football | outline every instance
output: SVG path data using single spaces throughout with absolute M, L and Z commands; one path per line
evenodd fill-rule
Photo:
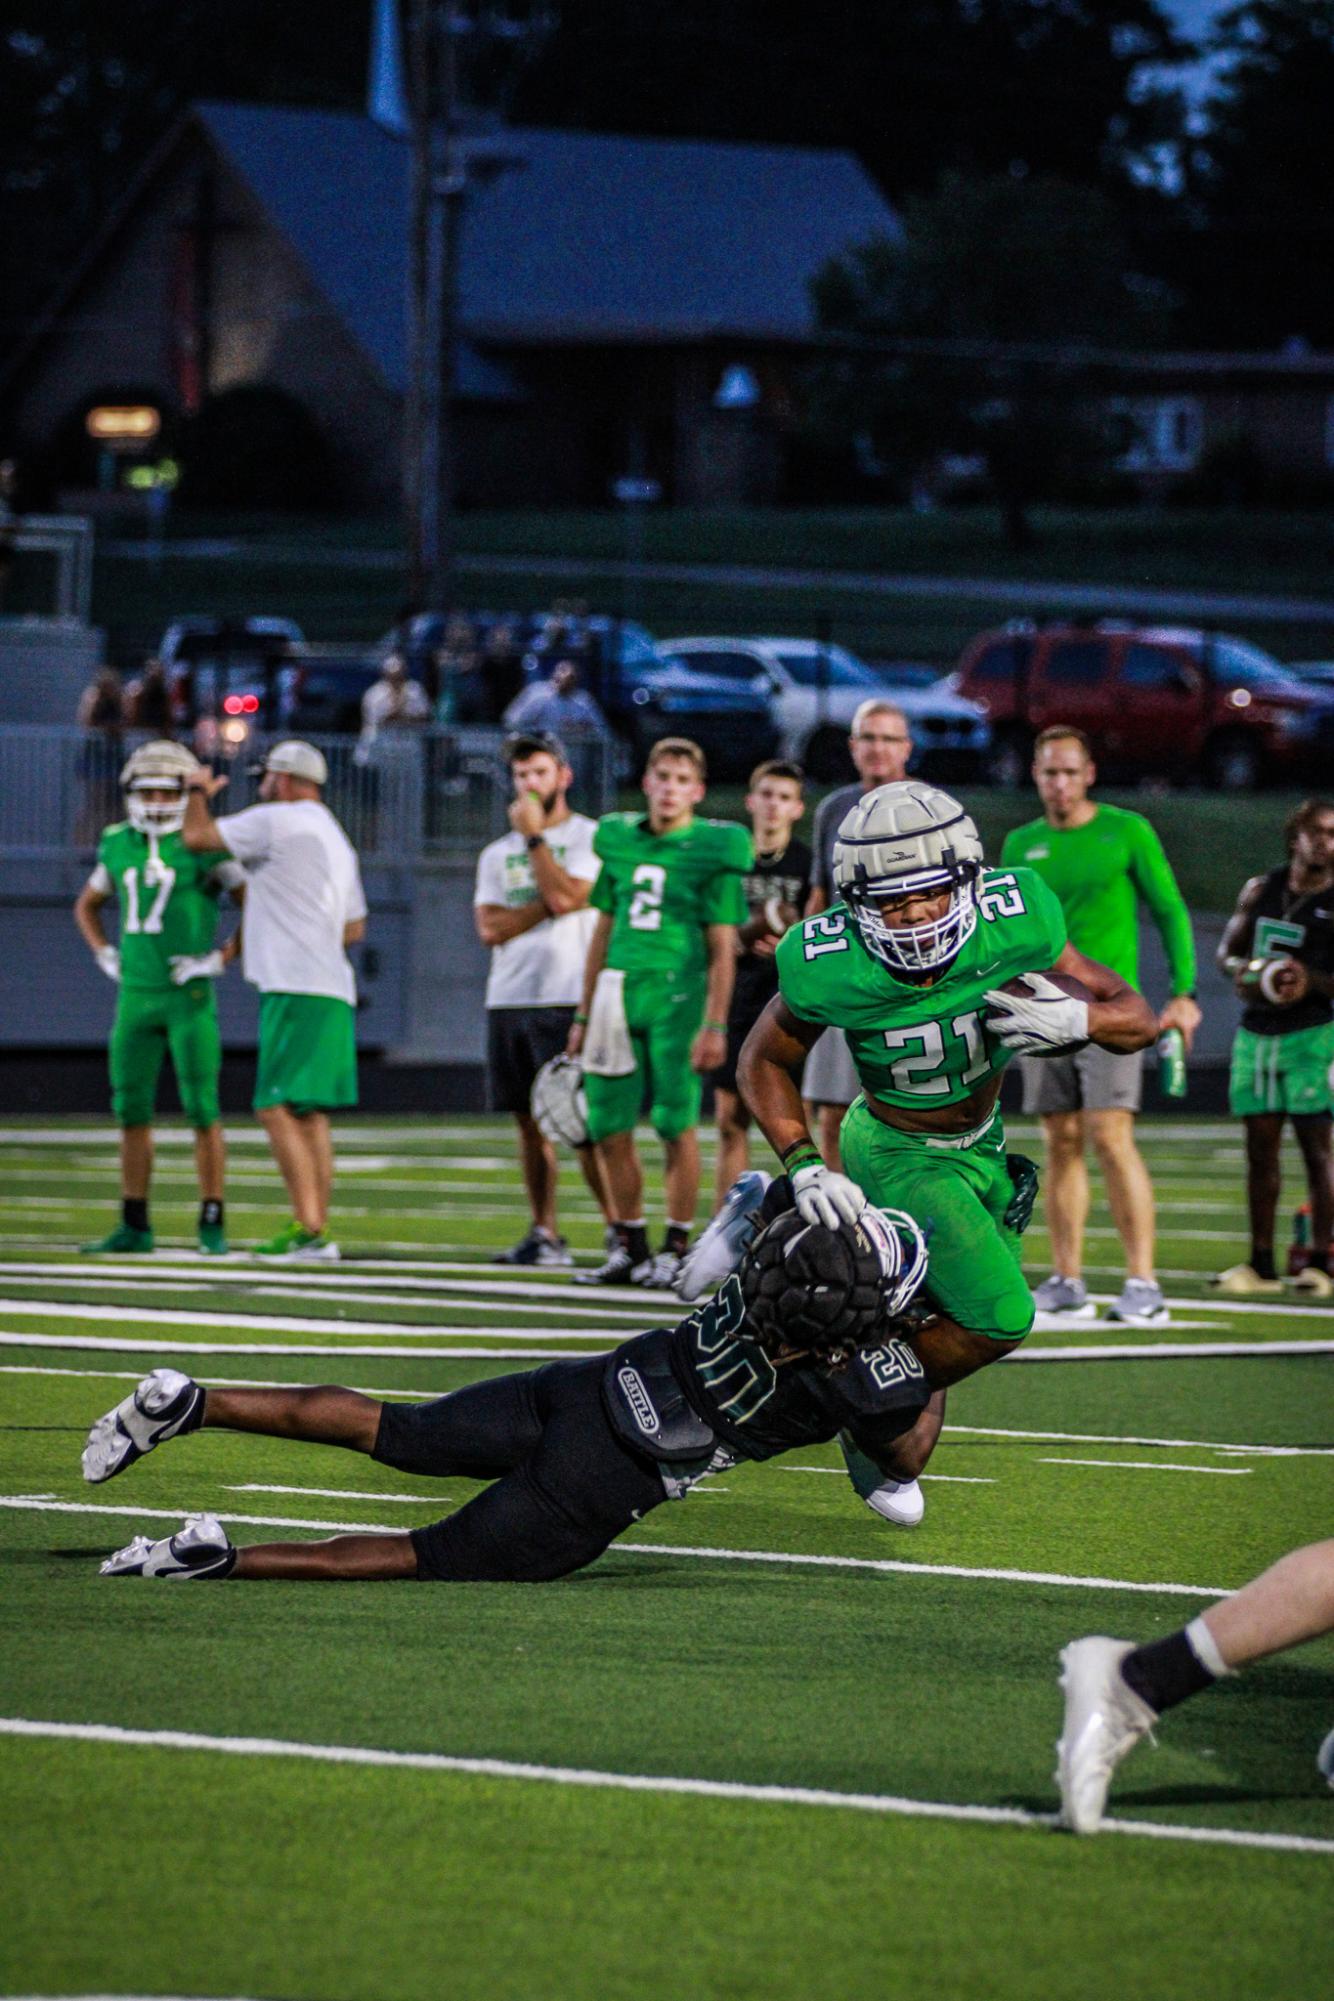
M 1088 987 L 1075 976 L 1047 969 L 1040 974 L 1068 996 L 1092 1003 L 1096 997 Z M 1025 998 L 1032 998 L 1032 991 L 1027 984 L 1027 975 L 1019 975 L 1001 984 L 998 991 Z
M 1272 1006 L 1286 1006 L 1303 997 L 1307 984 L 1301 972 L 1295 969 L 1292 961 L 1279 957 L 1251 960 L 1239 976 L 1238 987 L 1247 995 L 1256 993 Z

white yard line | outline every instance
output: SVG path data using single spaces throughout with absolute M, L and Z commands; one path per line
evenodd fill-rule
M 0 1331 L 0 1347 L 85 1350 L 172 1355 L 240 1355 L 341 1357 L 362 1356 L 417 1360 L 498 1359 L 520 1360 L 527 1364 L 546 1359 L 568 1359 L 570 1350 L 553 1348 L 456 1346 L 447 1348 L 401 1347 L 380 1344 L 336 1346 L 305 1343 L 199 1343 L 146 1338 L 139 1340 L 118 1336 L 22 1334 Z M 488 1332 L 499 1338 L 504 1330 L 466 1330 L 467 1335 Z M 605 1339 L 599 1332 L 589 1338 Z
M 840 1467 L 820 1467 L 804 1465 L 789 1466 L 778 1463 L 774 1469 L 781 1472 L 814 1475 L 828 1475 L 847 1478 L 846 1468 Z M 923 1473 L 917 1477 L 924 1480 L 941 1481 L 958 1484 L 997 1484 L 995 1477 L 969 1476 L 955 1476 Z
M 830 1789 L 759 1784 L 674 1775 L 616 1772 L 425 1752 L 403 1752 L 367 1747 L 251 1737 L 224 1737 L 170 1730 L 148 1731 L 103 1724 L 83 1724 L 23 1718 L 0 1718 L 0 1733 L 17 1737 L 63 1739 L 145 1750 L 178 1751 L 247 1757 L 297 1759 L 333 1765 L 358 1765 L 627 1792 L 702 1797 L 741 1802 L 805 1807 L 1028 1828 L 1054 1825 L 1054 1816 L 1020 1809 L 923 1800 L 891 1795 L 846 1793 Z M 1292 1853 L 1334 1854 L 1334 1840 L 1279 1833 L 1112 1818 L 1103 1821 L 1103 1833 Z
M 844 1569 L 884 1574 L 957 1578 L 1211 1599 L 1225 1597 L 1232 1587 L 1195 1585 L 1172 1582 L 1145 1582 L 1008 1568 L 912 1563 L 897 1560 L 700 1546 L 684 1546 L 616 1541 L 613 1550 L 639 1554 L 710 1561 L 764 1563 L 805 1568 Z M 22 1511 L 182 1521 L 187 1511 L 184 1507 L 169 1509 L 59 1501 L 42 1494 L 0 1495 L 0 1508 Z M 239 1524 L 356 1533 L 402 1533 L 397 1525 L 252 1515 L 218 1509 L 220 1520 Z M 424 1494 L 421 1507 L 427 1512 L 434 1497 Z
M 1087 1467 L 1101 1467 L 1116 1470 L 1151 1470 L 1157 1472 L 1204 1474 L 1221 1477 L 1248 1477 L 1253 1469 L 1232 1467 L 1206 1467 L 1174 1462 L 1153 1461 L 1145 1462 L 1124 1460 L 1114 1461 L 1104 1459 L 1049 1456 L 1041 1458 L 1038 1463 Z
M 1026 1441 L 1079 1443 L 1208 1450 L 1217 1452 L 1250 1456 L 1334 1456 L 1334 1446 L 1282 1446 L 1225 1443 L 1178 1438 L 1165 1438 L 1139 1435 L 1083 1434 L 1055 1431 L 990 1427 L 949 1422 L 941 1434 L 946 1441 L 954 1433 Z
M 224 1328 L 239 1331 L 307 1333 L 418 1339 L 486 1334 L 508 1339 L 608 1339 L 617 1329 L 595 1326 L 538 1330 L 527 1326 L 439 1325 L 426 1321 L 400 1322 L 276 1314 L 229 1313 L 196 1308 L 169 1308 L 0 1299 L 0 1311 L 15 1319 L 59 1319 L 196 1328 Z M 487 1312 L 486 1302 L 478 1301 L 475 1311 Z M 573 1304 L 563 1311 L 572 1315 L 579 1307 Z

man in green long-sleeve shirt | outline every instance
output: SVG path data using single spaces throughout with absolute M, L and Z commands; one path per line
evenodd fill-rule
M 1097 774 L 1087 738 L 1077 729 L 1053 726 L 1037 737 L 1033 771 L 1044 816 L 1009 833 L 1003 845 L 1001 865 L 1020 864 L 1042 875 L 1063 906 L 1070 942 L 1138 987 L 1138 903 L 1146 904 L 1162 936 L 1169 966 L 1171 998 L 1158 1017 L 1159 1029 L 1180 1028 L 1188 1050 L 1201 1017 L 1194 997 L 1195 955 L 1190 917 L 1155 830 L 1143 816 L 1096 802 L 1087 796 Z M 1023 1060 L 1024 1111 L 1041 1115 L 1046 1153 L 1046 1209 L 1054 1270 L 1035 1293 L 1037 1309 L 1083 1319 L 1095 1315 L 1082 1275 L 1084 1233 L 1090 1203 L 1085 1147 L 1091 1141 L 1102 1169 L 1111 1213 L 1125 1252 L 1128 1277 L 1107 1317 L 1132 1324 L 1163 1323 L 1170 1315 L 1154 1273 L 1154 1211 L 1152 1185 L 1134 1138 L 1133 1121 L 1141 1099 L 1141 1054 L 1119 1055 L 1091 1046 L 1074 1056 Z

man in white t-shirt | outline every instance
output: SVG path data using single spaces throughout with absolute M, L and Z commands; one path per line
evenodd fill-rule
M 264 762 L 258 805 L 215 821 L 208 803 L 228 782 L 200 766 L 191 777 L 183 840 L 194 852 L 228 851 L 245 870 L 247 894 L 242 953 L 244 975 L 261 993 L 258 1070 L 254 1102 L 288 1191 L 293 1212 L 291 1221 L 255 1251 L 258 1255 L 327 1260 L 340 1254 L 327 1235 L 334 1158 L 329 1113 L 357 1102 L 354 977 L 345 948 L 365 936 L 367 910 L 355 851 L 320 795 L 328 776 L 326 761 L 315 745 L 293 739 L 274 746 Z
M 539 732 L 514 735 L 504 746 L 515 795 L 508 812 L 511 831 L 485 847 L 479 858 L 474 899 L 477 934 L 493 953 L 486 990 L 490 1107 L 512 1113 L 518 1130 L 518 1152 L 531 1212 L 531 1226 L 523 1239 L 495 1261 L 515 1265 L 570 1266 L 574 1260 L 556 1224 L 557 1171 L 554 1150 L 539 1130 L 529 1108 L 534 1078 L 544 1063 L 563 1052 L 582 989 L 584 964 L 596 916 L 587 903 L 600 866 L 592 851 L 596 822 L 570 809 L 567 796 L 573 777 L 563 743 L 553 735 Z M 577 1151 L 588 1187 L 605 1212 L 599 1172 L 591 1145 Z

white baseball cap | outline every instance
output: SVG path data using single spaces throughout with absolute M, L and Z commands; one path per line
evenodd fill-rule
M 324 756 L 317 747 L 303 740 L 292 739 L 280 742 L 269 750 L 262 764 L 256 768 L 260 771 L 288 774 L 322 787 L 328 782 L 328 766 Z

